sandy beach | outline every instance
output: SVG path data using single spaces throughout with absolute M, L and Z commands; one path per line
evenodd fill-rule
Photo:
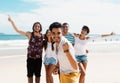
M 88 48 L 89 52 L 88 57 L 88 66 L 86 72 L 86 76 L 85 83 L 120 83 L 120 65 L 119 67 L 120 59 L 120 50 L 119 52 L 120 46 L 120 42 L 111 42 L 95 43 L 96 42 L 88 44 Z M 22 46 L 14 46 L 17 48 L 11 49 L 5 49 L 5 46 L 4 49 L 0 48 L 0 83 L 27 83 L 26 68 L 26 45 Z M 42 69 L 41 83 L 46 83 L 45 80 L 45 75 L 44 66 L 43 64 Z M 59 75 L 53 75 L 54 77 L 54 83 L 59 83 L 58 76 Z M 19 47 L 23 47 L 21 48 L 19 50 Z M 7 47 L 8 48 L 8 45 Z M 9 47 L 10 48 L 10 45 Z

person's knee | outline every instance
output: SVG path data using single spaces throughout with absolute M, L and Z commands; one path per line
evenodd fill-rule
M 31 74 L 27 74 L 28 79 L 29 78 L 32 78 L 33 76 L 32 72 Z
M 35 76 L 36 77 L 40 77 L 42 75 L 40 73 L 36 73 Z
M 47 73 L 48 76 L 52 76 L 52 71 L 48 71 L 48 75 Z
M 80 72 L 82 76 L 85 76 L 86 74 L 87 73 L 82 71 Z

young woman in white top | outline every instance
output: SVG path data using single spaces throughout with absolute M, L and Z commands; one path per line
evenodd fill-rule
M 53 79 L 52 74 L 55 68 L 55 66 L 57 62 L 57 57 L 54 50 L 53 44 L 54 42 L 52 40 L 51 31 L 49 30 L 47 30 L 45 35 L 44 36 L 44 43 L 43 41 L 45 53 L 44 59 L 44 63 L 46 72 L 46 83 L 53 83 Z
M 107 34 L 106 34 L 96 37 L 86 37 L 87 33 L 88 35 L 90 31 L 88 27 L 87 26 L 83 26 L 82 29 L 81 33 L 79 34 L 74 34 L 75 36 L 75 46 L 74 44 L 75 52 L 75 56 L 78 63 L 81 75 L 80 75 L 79 79 L 79 83 L 84 83 L 85 75 L 85 73 L 87 65 L 87 55 L 88 51 L 86 49 L 86 45 L 89 41 L 104 37 L 111 36 L 115 33 Z

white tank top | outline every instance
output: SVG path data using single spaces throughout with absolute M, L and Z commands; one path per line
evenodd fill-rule
M 75 43 L 74 47 L 75 51 L 75 55 L 77 56 L 80 55 L 78 56 L 82 55 L 86 55 L 86 46 L 89 41 L 102 38 L 101 36 L 96 36 L 98 37 L 91 37 L 87 39 L 83 40 L 79 39 L 79 37 L 75 37 Z
M 51 58 L 52 57 L 56 59 L 57 59 L 57 54 L 56 56 L 55 50 L 52 50 L 51 44 L 53 44 L 48 42 L 47 49 L 45 51 L 45 57 L 47 58 Z

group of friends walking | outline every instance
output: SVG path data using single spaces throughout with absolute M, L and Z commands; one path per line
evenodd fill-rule
M 69 28 L 70 28 L 68 23 L 64 23 L 62 24 L 59 22 L 53 22 L 46 31 L 46 32 L 44 35 L 42 32 L 42 26 L 39 21 L 34 23 L 32 28 L 33 30 L 32 32 L 26 31 L 26 32 L 21 30 L 16 26 L 14 22 L 11 18 L 12 17 L 8 16 L 8 20 L 12 25 L 16 32 L 22 35 L 27 37 L 29 41 L 28 43 L 27 54 L 27 71 L 28 83 L 33 83 L 33 75 L 35 75 L 35 83 L 40 83 L 40 82 L 42 63 L 44 63 L 46 75 L 46 83 L 54 83 L 54 80 L 52 74 L 58 74 L 59 82 L 60 83 L 85 83 L 85 79 L 87 64 L 88 60 L 87 59 L 87 53 L 89 52 L 87 48 L 86 49 L 86 44 L 90 41 L 94 39 L 94 40 L 100 38 L 114 35 L 114 33 L 107 34 L 101 35 L 97 37 L 87 37 L 90 31 L 88 26 L 83 26 L 80 32 L 81 33 L 75 34 L 77 33 L 71 33 L 69 32 Z M 43 54 L 43 50 L 44 52 L 44 56 L 42 56 Z M 42 60 L 43 58 L 43 62 Z

